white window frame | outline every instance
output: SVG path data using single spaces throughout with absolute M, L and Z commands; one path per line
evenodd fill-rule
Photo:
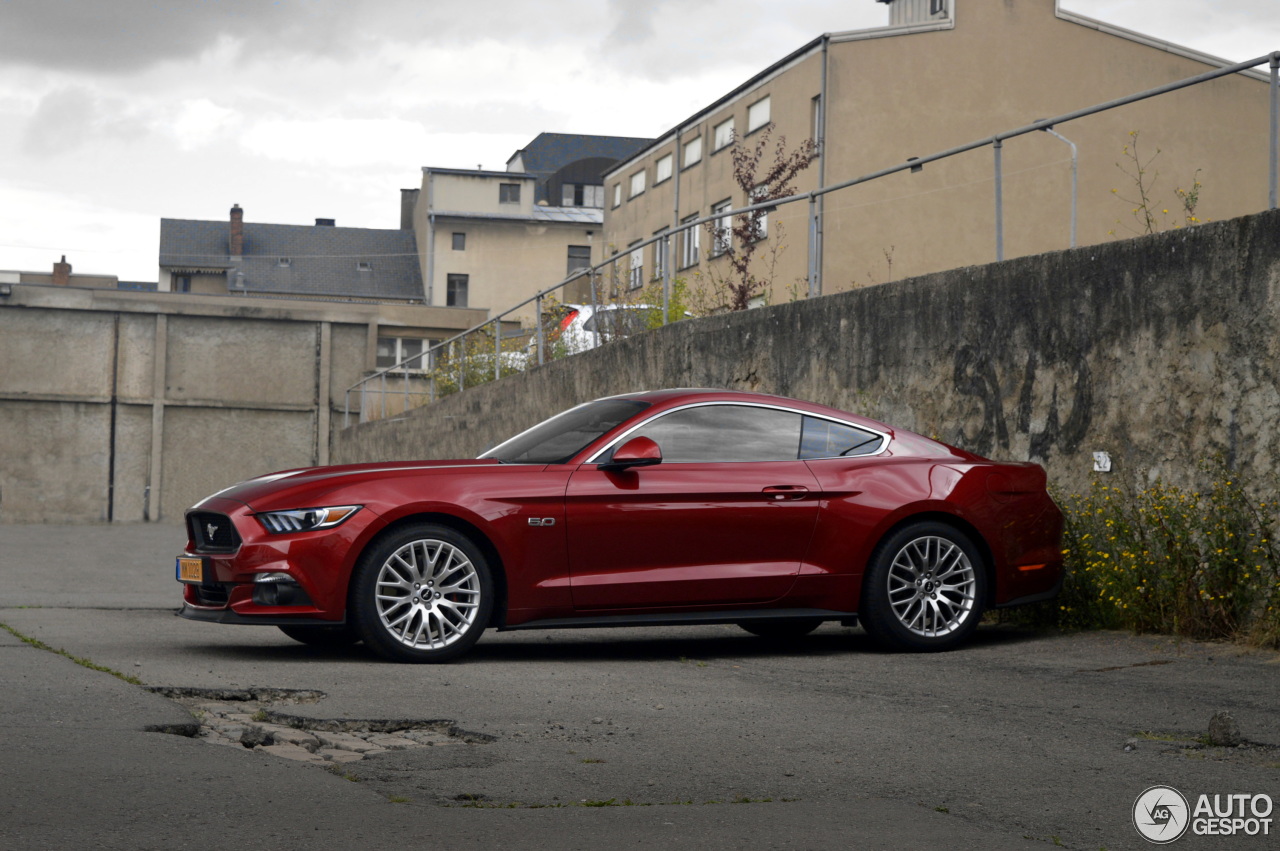
M 727 253 L 732 246 L 732 216 L 724 215 L 716 215 L 732 209 L 732 199 L 726 199 L 711 207 L 711 214 L 716 217 L 713 221 L 713 239 L 711 252 L 713 257 L 721 256 Z
M 728 119 L 716 125 L 713 129 L 713 153 L 717 152 L 732 145 L 735 140 L 735 120 L 732 115 Z
M 749 134 L 769 124 L 771 120 L 770 96 L 766 96 L 747 107 L 747 133 Z
M 392 341 L 392 364 L 384 366 L 376 366 L 378 370 L 391 368 L 396 364 L 401 363 L 410 357 L 428 352 L 438 341 L 433 339 L 412 337 L 402 337 L 387 335 L 379 335 L 378 340 L 379 347 L 385 341 Z M 426 373 L 431 369 L 435 354 L 427 354 L 418 359 L 415 366 L 403 367 L 398 371 L 413 374 Z M 410 346 L 405 344 L 415 344 L 416 352 L 409 352 Z
M 645 185 L 646 171 L 643 169 L 631 175 L 629 179 L 629 190 L 628 199 L 634 198 L 641 194 L 645 191 Z
M 769 197 L 769 187 L 765 184 L 759 184 L 752 190 L 751 197 L 751 204 L 761 203 Z M 759 226 L 758 240 L 765 240 L 768 236 L 768 212 L 761 212 L 759 219 Z
M 621 193 L 622 187 L 621 182 L 614 184 L 613 191 L 613 201 L 612 206 L 616 208 L 621 205 L 622 201 Z
M 700 262 L 700 234 L 702 225 L 687 227 L 682 231 L 680 265 L 681 269 L 690 267 Z M 695 213 L 682 220 L 681 224 L 686 225 L 700 217 Z
M 670 179 L 673 173 L 673 163 L 674 157 L 671 152 L 655 160 L 655 175 L 654 184 L 655 186 L 666 180 Z
M 702 158 L 702 145 L 703 137 L 700 135 L 684 143 L 683 148 L 683 162 L 682 167 L 687 168 L 700 162 Z
M 637 247 L 629 250 L 628 285 L 628 290 L 634 290 L 639 289 L 645 284 L 643 273 L 643 258 L 644 252 L 642 247 Z
M 668 260 L 668 252 L 669 242 L 666 236 L 668 229 L 664 227 L 653 235 L 662 237 L 653 244 L 653 256 L 654 260 L 652 277 L 656 280 L 665 277 L 666 267 Z

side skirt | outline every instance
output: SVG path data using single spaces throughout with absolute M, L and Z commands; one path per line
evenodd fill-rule
M 848 626 L 856 626 L 858 613 L 819 609 L 763 609 L 693 612 L 625 614 L 621 615 L 598 615 L 532 620 L 512 626 L 499 627 L 499 631 L 542 629 L 625 627 L 645 626 L 666 626 L 732 624 L 749 621 L 796 619 L 817 619 L 825 621 L 837 620 Z

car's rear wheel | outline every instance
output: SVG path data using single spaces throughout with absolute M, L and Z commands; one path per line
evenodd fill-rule
M 430 663 L 451 661 L 471 649 L 486 628 L 493 603 L 493 585 L 489 568 L 482 551 L 466 536 L 448 527 L 425 523 L 408 526 L 380 540 L 363 554 L 354 572 L 350 608 L 356 630 L 370 648 L 388 659 L 401 662 Z
M 936 522 L 916 522 L 900 529 L 881 542 L 872 555 L 864 583 L 860 617 L 866 630 L 876 641 L 892 650 L 935 651 L 953 648 L 972 636 L 981 616 L 986 589 L 986 576 L 983 562 L 976 547 L 967 537 L 951 526 Z
M 350 646 L 360 640 L 359 636 L 347 625 L 320 626 L 310 625 L 282 625 L 278 628 L 289 638 L 307 645 L 323 648 L 338 648 Z
M 755 636 L 771 640 L 782 641 L 799 639 L 814 631 L 822 623 L 822 619 L 812 618 L 780 618 L 743 621 L 736 625 Z

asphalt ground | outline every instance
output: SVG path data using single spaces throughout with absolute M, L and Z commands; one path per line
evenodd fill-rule
M 21 636 L 141 680 L 136 686 L 0 631 L 0 849 L 313 848 L 320 844 L 372 848 L 975 848 L 1146 848 L 1131 822 L 1134 800 L 1148 787 L 1165 783 L 1187 795 L 1264 794 L 1280 800 L 1280 655 L 1233 646 L 1111 633 L 1052 634 L 991 625 L 964 649 L 940 655 L 897 655 L 878 651 L 861 630 L 828 625 L 800 643 L 774 644 L 729 627 L 488 633 L 462 662 L 444 666 L 406 666 L 381 662 L 359 648 L 328 652 L 298 645 L 274 629 L 192 623 L 172 616 L 180 597 L 172 566 L 185 536 L 175 525 L 0 526 L 0 622 Z M 150 730 L 192 728 L 191 711 L 146 687 L 204 690 L 299 689 L 323 694 L 309 702 L 266 701 L 253 706 L 299 719 L 302 726 L 357 728 L 400 721 L 447 722 L 456 734 L 454 745 L 377 753 L 333 768 L 287 760 L 267 752 Z M 1232 712 L 1247 743 L 1241 748 L 1209 747 L 1198 741 L 1219 709 Z M 1173 847 L 1223 849 L 1277 847 L 1272 836 L 1182 836 Z

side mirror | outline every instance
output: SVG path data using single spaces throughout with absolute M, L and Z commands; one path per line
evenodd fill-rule
M 610 461 L 600 464 L 598 469 L 608 472 L 615 472 L 637 467 L 652 466 L 662 462 L 662 454 L 658 444 L 648 437 L 638 436 L 619 446 L 614 452 Z

